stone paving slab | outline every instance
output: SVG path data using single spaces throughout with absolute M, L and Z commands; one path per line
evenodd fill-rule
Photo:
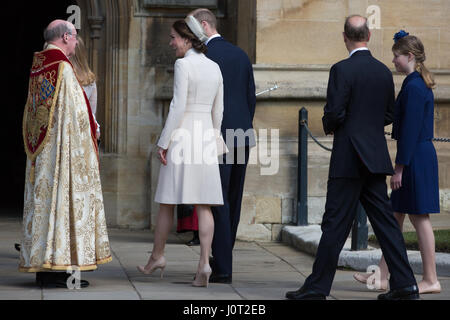
M 145 264 L 152 249 L 153 234 L 148 230 L 108 229 L 113 257 L 112 263 L 99 266 L 98 271 L 82 273 L 83 278 L 89 281 L 91 285 L 87 288 L 78 290 L 58 289 L 40 289 L 34 285 L 35 275 L 17 272 L 18 254 L 14 248 L 14 243 L 20 239 L 21 227 L 21 219 L 0 219 L 0 300 L 176 300 L 185 301 L 208 300 L 218 301 L 231 300 L 235 301 L 256 300 L 266 301 L 273 300 L 284 300 L 285 291 L 295 290 L 299 288 L 311 271 L 314 260 L 313 256 L 283 243 L 269 242 L 236 242 L 233 267 L 234 271 L 232 284 L 210 284 L 208 288 L 195 288 L 191 285 L 199 257 L 199 247 L 188 247 L 184 243 L 191 238 L 191 234 L 179 234 L 171 233 L 166 249 L 167 264 L 163 279 L 159 275 L 159 271 L 149 276 L 140 274 L 136 269 L 136 265 Z M 353 271 L 338 269 L 329 300 L 375 300 L 378 294 L 352 279 Z M 450 277 L 439 277 L 444 290 L 440 295 L 422 295 L 423 300 L 438 299 L 450 299 Z

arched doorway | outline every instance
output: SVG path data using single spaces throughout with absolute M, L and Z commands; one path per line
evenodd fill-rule
M 44 43 L 43 32 L 46 26 L 54 19 L 68 19 L 74 12 L 67 13 L 68 6 L 79 5 L 81 16 L 81 29 L 77 31 L 84 39 L 89 51 L 90 66 L 97 75 L 98 99 L 97 119 L 102 127 L 102 152 L 115 154 L 123 153 L 126 147 L 124 141 L 126 122 L 118 120 L 127 118 L 119 115 L 126 112 L 126 100 L 118 98 L 125 96 L 127 72 L 126 66 L 128 45 L 128 2 L 119 0 L 57 0 L 59 1 L 31 2 L 10 1 L 0 4 L 0 13 L 4 34 L 2 50 L 6 57 L 2 61 L 4 81 L 6 85 L 3 89 L 3 114 L 0 134 L 2 146 L 1 169 L 0 217 L 10 216 L 17 217 L 22 216 L 26 157 L 23 146 L 22 127 L 23 110 L 27 97 L 29 71 L 31 66 L 33 53 L 42 49 Z
M 18 1 L 1 2 L 0 9 L 2 13 L 2 19 L 4 35 L 2 52 L 6 57 L 2 62 L 4 79 L 7 85 L 3 92 L 3 114 L 0 135 L 2 143 L 2 189 L 0 201 L 0 217 L 18 217 L 22 216 L 26 156 L 24 151 L 22 133 L 22 120 L 24 107 L 27 97 L 29 71 L 31 66 L 33 53 L 42 49 L 44 43 L 43 36 L 43 29 L 53 20 L 58 18 L 66 20 L 70 15 L 66 13 L 68 6 L 77 3 L 73 0 L 52 1 L 51 5 L 45 4 L 41 1 L 24 2 Z

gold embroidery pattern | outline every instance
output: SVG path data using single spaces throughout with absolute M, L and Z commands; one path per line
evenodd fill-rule
M 34 185 L 27 178 L 25 185 L 25 197 L 23 223 L 23 237 L 20 258 L 19 271 L 30 272 L 57 270 L 64 271 L 75 265 L 82 271 L 97 269 L 97 265 L 112 261 L 107 229 L 97 157 L 90 133 L 90 127 L 83 124 L 83 120 L 88 118 L 82 90 L 75 77 L 73 70 L 65 63 L 60 64 L 66 65 L 57 76 L 61 75 L 59 93 L 53 101 L 54 113 L 48 116 L 52 119 L 52 124 L 48 126 L 47 141 L 42 147 L 41 151 L 35 158 L 35 181 Z M 28 157 L 26 172 L 29 176 L 33 161 Z
M 23 135 L 26 154 L 33 161 L 42 150 L 48 139 L 49 132 L 48 128 L 52 126 L 51 122 L 53 118 L 54 109 L 56 102 L 55 98 L 58 94 L 64 67 L 64 63 L 60 63 L 58 70 L 58 79 L 56 79 L 56 87 L 51 84 L 55 83 L 56 71 L 52 70 L 38 76 L 30 78 L 29 89 L 29 94 L 25 108 L 23 122 Z M 33 66 L 41 64 L 40 54 L 36 54 L 34 59 Z M 43 132 L 46 134 L 39 145 L 39 141 Z M 29 150 L 28 145 L 28 141 L 34 151 Z
M 32 64 L 32 68 L 33 70 L 38 69 L 42 67 L 44 62 L 46 59 L 46 58 L 42 53 L 38 53 L 34 55 L 33 63 Z

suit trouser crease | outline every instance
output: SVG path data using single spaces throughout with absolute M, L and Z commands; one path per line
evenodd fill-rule
M 234 247 L 240 216 L 243 193 L 245 177 L 249 156 L 249 148 L 247 147 L 240 150 L 245 150 L 245 162 L 241 164 L 237 162 L 238 158 L 238 152 L 242 152 L 236 148 L 229 152 L 234 152 L 234 162 L 231 164 L 226 163 L 224 158 L 224 163 L 219 165 L 222 185 L 222 189 L 224 202 L 223 206 L 212 207 L 215 225 L 212 246 L 212 254 L 214 258 L 214 262 L 213 269 L 214 273 L 232 275 L 232 251 Z
M 372 174 L 367 172 L 359 178 L 332 178 L 328 179 L 327 199 L 321 228 L 323 233 L 317 251 L 312 273 L 305 281 L 305 286 L 316 290 L 324 294 L 329 295 L 336 270 L 340 253 L 349 234 L 355 218 L 358 201 L 360 201 L 367 214 L 386 260 L 391 275 L 390 280 L 391 289 L 400 288 L 416 284 L 414 275 L 409 264 L 403 237 L 398 224 L 394 217 L 387 194 L 386 176 Z

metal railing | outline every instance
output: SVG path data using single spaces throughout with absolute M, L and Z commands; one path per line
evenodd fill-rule
M 308 149 L 308 135 L 322 148 L 327 151 L 332 151 L 332 149 L 325 146 L 316 139 L 308 128 L 308 112 L 306 108 L 302 107 L 299 112 L 298 150 L 298 158 L 297 203 L 297 226 L 304 226 L 308 225 L 307 187 L 307 165 L 308 159 L 307 155 Z M 368 248 L 368 233 L 367 216 L 361 204 L 359 202 L 355 219 L 352 227 L 351 250 L 363 250 Z M 433 141 L 442 142 L 450 142 L 450 138 L 434 138 Z M 386 135 L 392 135 L 388 132 L 385 132 Z
M 450 138 L 443 138 L 437 137 L 439 138 L 433 138 L 432 141 L 441 142 L 450 142 Z M 387 135 L 391 136 L 393 134 L 389 132 L 385 132 L 385 135 Z

